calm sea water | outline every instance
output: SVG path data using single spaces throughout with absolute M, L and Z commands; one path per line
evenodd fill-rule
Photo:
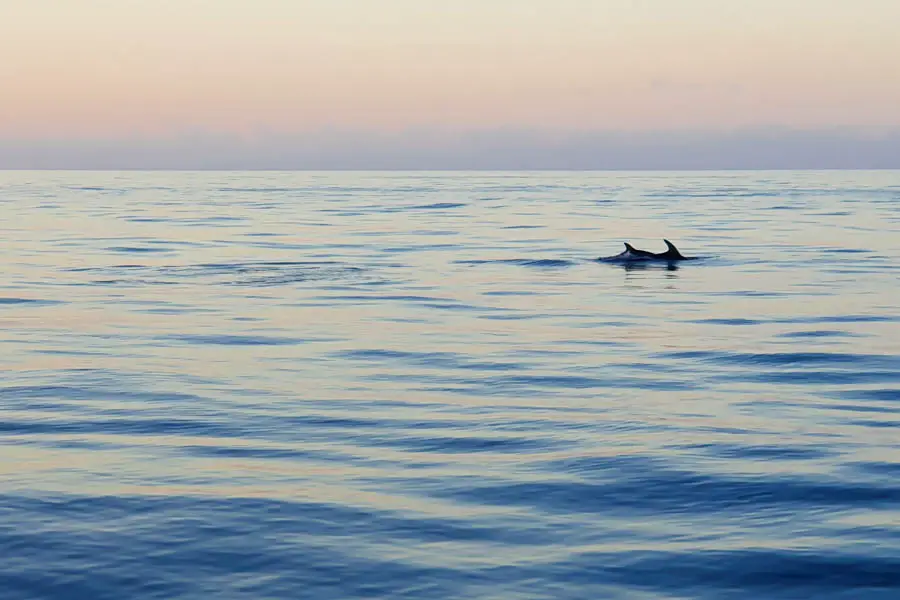
M 0 599 L 449 599 L 900 598 L 900 172 L 586 173 L 274 173 L 2 172 L 0 232 Z M 660 252 L 663 236 L 702 259 L 679 267 L 628 269 L 591 260 L 622 251 L 622 241 Z

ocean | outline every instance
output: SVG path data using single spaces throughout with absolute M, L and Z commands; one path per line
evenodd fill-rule
M 900 175 L 899 171 L 379 173 L 333 172 L 28 172 L 0 171 L 0 600 L 521 599 L 900 599 Z M 658 253 L 665 237 L 697 260 L 675 266 L 603 264 L 594 259 L 620 253 L 624 241 Z

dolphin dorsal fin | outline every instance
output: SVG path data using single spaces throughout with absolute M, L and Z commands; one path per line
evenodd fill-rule
M 635 250 L 629 243 L 625 242 L 624 243 L 627 251 L 634 252 Z
M 665 239 L 663 240 L 667 247 L 667 252 L 679 257 L 682 256 L 679 250 L 668 240 Z

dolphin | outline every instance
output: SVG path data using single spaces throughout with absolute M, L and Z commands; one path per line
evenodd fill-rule
M 626 250 L 617 255 L 609 257 L 601 257 L 597 260 L 608 262 L 620 262 L 625 263 L 649 261 L 673 262 L 685 260 L 692 260 L 697 257 L 685 257 L 680 252 L 669 240 L 663 240 L 667 247 L 665 252 L 658 253 L 637 249 L 628 243 L 624 243 Z

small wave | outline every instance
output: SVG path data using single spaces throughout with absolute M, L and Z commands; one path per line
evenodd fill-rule
M 759 366 L 807 365 L 829 364 L 834 365 L 865 365 L 871 367 L 878 365 L 900 367 L 900 356 L 890 356 L 870 354 L 864 354 L 829 352 L 797 352 L 775 353 L 736 353 L 712 351 L 664 353 L 663 357 L 683 359 L 702 360 L 727 364 L 735 364 Z
M 489 265 L 494 264 L 503 265 L 503 264 L 529 267 L 544 268 L 562 268 L 572 266 L 577 263 L 572 261 L 561 259 L 473 259 L 471 260 L 455 260 L 453 264 L 478 265 Z
M 852 323 L 875 322 L 900 322 L 900 315 L 895 316 L 887 315 L 829 315 L 831 316 L 809 317 L 799 317 L 788 319 L 782 319 L 774 320 L 771 322 L 794 323 Z
M 172 249 L 164 248 L 145 247 L 127 246 L 112 246 L 105 249 L 112 252 L 129 253 L 161 253 L 174 251 Z
M 775 191 L 769 191 L 745 188 L 716 188 L 698 191 L 692 188 L 685 188 L 685 189 L 649 192 L 642 195 L 647 198 L 720 198 L 724 197 L 743 198 L 754 198 L 759 197 L 764 198 L 781 196 L 783 192 Z
M 738 517 L 742 514 L 757 514 L 765 508 L 772 512 L 789 514 L 799 507 L 803 508 L 863 505 L 889 507 L 900 500 L 900 487 L 888 482 L 878 485 L 817 481 L 811 478 L 770 476 L 764 479 L 741 478 L 732 476 L 711 476 L 698 473 L 677 471 L 649 464 L 625 472 L 619 464 L 611 463 L 607 468 L 593 472 L 604 478 L 594 481 L 589 472 L 587 481 L 547 481 L 523 483 L 502 482 L 455 486 L 445 491 L 446 495 L 462 500 L 500 505 L 525 505 L 546 512 L 572 511 L 600 513 L 621 512 L 626 513 L 699 515 L 715 513 L 724 513 Z M 552 462 L 544 467 L 549 473 L 558 471 Z
M 48 306 L 61 304 L 65 301 L 41 299 L 29 298 L 7 297 L 0 297 L 0 306 L 19 306 L 23 305 L 28 306 Z
M 320 339 L 306 339 L 285 337 L 256 335 L 252 336 L 246 335 L 226 335 L 179 335 L 167 336 L 163 339 L 203 345 L 249 346 L 273 346 L 296 345 L 319 341 L 331 341 Z
M 259 262 L 211 263 L 191 265 L 154 266 L 136 264 L 125 264 L 108 267 L 74 268 L 69 271 L 102 276 L 104 279 L 96 279 L 91 283 L 109 285 L 208 285 L 212 284 L 251 287 L 266 287 L 311 282 L 323 282 L 370 281 L 375 275 L 371 268 L 347 264 L 336 261 L 263 261 Z
M 860 334 L 856 334 L 851 332 L 835 330 L 813 330 L 809 331 L 798 331 L 779 334 L 779 337 L 790 338 L 815 338 L 838 337 L 859 337 Z
M 860 399 L 869 401 L 888 402 L 900 402 L 900 388 L 895 389 L 875 389 L 853 390 L 843 390 L 838 394 L 844 398 Z
M 814 460 L 825 458 L 835 454 L 832 450 L 819 446 L 764 445 L 730 444 L 718 443 L 714 444 L 694 445 L 685 446 L 686 449 L 699 449 L 717 457 L 769 461 L 776 460 L 781 461 Z
M 300 187 L 297 188 L 293 187 L 222 187 L 215 190 L 220 192 L 257 193 L 280 193 L 303 192 L 314 191 L 316 188 Z
M 412 206 L 405 208 L 408 210 L 432 210 L 447 209 L 460 208 L 468 205 L 464 203 L 445 203 L 437 203 L 421 205 Z
M 801 598 L 832 598 L 836 600 L 891 600 L 900 584 L 900 560 L 889 556 L 878 556 L 868 552 L 839 552 L 828 550 L 758 548 L 751 545 L 745 549 L 721 548 L 683 552 L 643 548 L 638 550 L 612 553 L 587 552 L 553 565 L 552 572 L 557 580 L 587 585 L 596 580 L 612 581 L 638 589 L 659 591 L 667 597 L 796 599 Z M 670 595 L 675 590 L 683 592 Z
M 432 436 L 428 437 L 418 436 L 390 437 L 381 436 L 358 439 L 368 445 L 384 447 L 399 448 L 412 452 L 421 453 L 460 454 L 480 453 L 525 454 L 548 452 L 559 449 L 563 444 L 558 441 L 518 437 L 495 437 L 473 436 L 444 437 Z
M 371 350 L 354 350 L 337 353 L 335 357 L 374 362 L 399 362 L 437 369 L 449 368 L 467 370 L 498 371 L 511 371 L 523 369 L 525 365 L 514 362 L 494 362 L 479 360 L 456 353 L 444 352 L 425 353 L 382 349 L 375 349 Z
M 895 322 L 900 321 L 900 316 L 885 315 L 835 315 L 811 317 L 804 317 L 800 316 L 785 318 L 755 319 L 739 318 L 711 318 L 689 320 L 685 322 L 701 324 L 736 325 L 782 324 L 826 324 Z M 794 336 L 801 337 L 805 335 L 815 336 L 815 332 L 807 333 L 800 332 Z M 754 294 L 753 297 L 768 297 L 772 294 Z M 726 295 L 749 295 L 744 292 Z M 841 335 L 855 335 L 850 333 L 841 333 Z M 790 336 L 795 334 L 784 334 Z
M 741 318 L 711 318 L 709 319 L 690 320 L 691 323 L 704 324 L 728 325 L 737 326 L 743 326 L 756 325 L 760 324 L 760 320 Z

